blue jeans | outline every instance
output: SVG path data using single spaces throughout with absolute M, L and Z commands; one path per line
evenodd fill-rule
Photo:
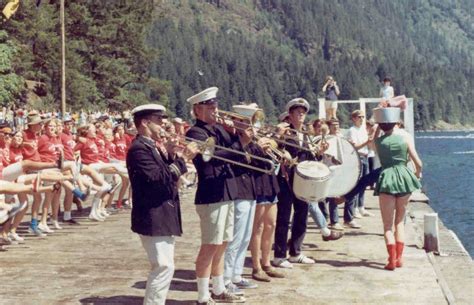
M 327 227 L 327 222 L 325 217 L 319 207 L 318 203 L 310 203 L 309 206 L 309 212 L 314 221 L 319 228 L 323 228 Z
M 361 163 L 361 173 L 359 179 L 369 174 L 369 165 L 367 156 L 363 157 L 361 155 L 360 159 Z M 354 208 L 360 208 L 364 207 L 364 199 L 365 189 L 362 189 L 356 197 L 355 195 L 355 201 L 353 207 Z
M 256 202 L 255 200 L 234 200 L 234 232 L 233 239 L 227 246 L 224 259 L 224 279 L 232 279 L 233 277 L 242 275 L 247 249 L 251 239 Z
M 327 198 L 328 208 L 329 206 L 329 213 L 327 207 L 326 209 L 326 202 L 321 200 L 318 204 L 320 210 L 325 219 L 327 219 L 329 214 L 329 219 L 331 224 L 335 224 L 339 221 L 339 217 L 337 208 L 337 204 L 335 203 L 333 198 Z

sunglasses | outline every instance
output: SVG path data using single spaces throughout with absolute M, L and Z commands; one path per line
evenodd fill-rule
M 217 98 L 213 98 L 213 99 L 208 100 L 198 103 L 198 105 L 207 105 L 216 104 L 218 103 L 218 99 Z

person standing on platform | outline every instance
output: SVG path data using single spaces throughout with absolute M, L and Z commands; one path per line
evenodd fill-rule
M 394 89 L 391 85 L 391 80 L 389 77 L 385 77 L 383 80 L 383 85 L 380 90 L 379 95 L 379 96 L 385 100 L 388 100 L 394 97 Z
M 162 131 L 161 124 L 166 111 L 165 107 L 157 104 L 148 104 L 134 108 L 132 112 L 138 135 L 132 143 L 127 154 L 127 167 L 133 192 L 133 204 L 131 220 L 131 228 L 133 232 L 139 234 L 142 244 L 147 254 L 151 267 L 147 282 L 144 301 L 145 305 L 165 304 L 167 294 L 174 272 L 174 252 L 175 236 L 182 235 L 182 228 L 180 206 L 176 182 L 182 174 L 186 172 L 185 159 L 192 159 L 198 151 L 195 144 L 186 146 L 181 156 L 175 152 L 177 147 L 170 144 L 167 148 L 169 156 L 165 157 L 158 151 L 155 142 L 160 140 Z
M 337 103 L 338 97 L 340 93 L 340 90 L 337 84 L 337 83 L 332 76 L 327 76 L 325 80 L 325 84 L 323 85 L 322 90 L 325 94 L 325 98 L 326 120 L 330 120 L 333 118 L 337 119 L 336 114 L 338 105 Z
M 384 230 L 384 235 L 387 251 L 389 255 L 388 262 L 384 269 L 392 270 L 403 265 L 402 257 L 404 246 L 404 221 L 408 200 L 412 192 L 420 188 L 421 185 L 418 179 L 421 177 L 422 163 L 412 143 L 405 136 L 394 133 L 394 128 L 399 119 L 400 113 L 400 109 L 393 107 L 387 108 L 378 108 L 374 109 L 374 113 L 376 121 L 379 125 L 380 129 L 384 131 L 384 135 L 375 140 L 376 149 L 382 166 L 382 170 L 376 185 L 374 194 L 379 196 L 379 202 L 382 218 Z M 408 157 L 413 161 L 415 168 L 415 174 L 407 167 Z

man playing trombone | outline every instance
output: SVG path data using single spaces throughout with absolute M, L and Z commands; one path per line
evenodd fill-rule
M 196 273 L 198 288 L 198 304 L 214 304 L 214 300 L 218 302 L 237 303 L 245 303 L 245 298 L 230 293 L 226 290 L 224 282 L 224 255 L 228 241 L 232 241 L 233 235 L 234 213 L 234 206 L 233 201 L 238 197 L 238 188 L 232 166 L 227 162 L 213 158 L 207 162 L 201 154 L 192 159 L 198 174 L 198 184 L 195 198 L 196 210 L 200 218 L 201 240 L 201 246 L 196 261 Z M 214 138 L 217 145 L 237 150 L 241 147 L 240 143 L 226 131 L 222 125 L 217 124 L 218 115 L 217 87 L 211 87 L 187 99 L 191 105 L 196 119 L 196 124 L 187 131 L 186 136 L 193 139 L 204 142 L 210 137 Z M 246 162 L 245 158 L 228 150 L 215 150 L 214 155 L 242 162 Z M 209 281 L 212 274 L 212 293 L 209 295 Z

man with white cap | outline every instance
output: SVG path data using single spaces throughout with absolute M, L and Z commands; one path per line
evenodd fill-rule
M 310 264 L 314 264 L 315 261 L 301 253 L 301 248 L 306 231 L 308 212 L 308 203 L 302 201 L 296 198 L 292 190 L 294 172 L 294 168 L 288 168 L 288 184 L 280 183 L 280 192 L 278 196 L 278 206 L 275 236 L 274 265 L 278 267 L 287 268 L 293 268 L 292 263 Z M 302 133 L 304 126 L 304 121 L 307 113 L 310 107 L 308 102 L 302 98 L 296 98 L 287 103 L 286 108 L 288 115 L 291 129 L 296 130 L 296 137 L 287 139 L 288 142 L 307 148 L 309 141 L 308 136 Z M 284 148 L 290 153 L 293 158 L 297 158 L 299 162 L 306 160 L 312 160 L 314 157 L 308 152 L 288 145 Z M 291 238 L 288 242 L 288 232 L 292 205 L 294 210 L 291 231 Z M 290 258 L 287 260 L 287 249 L 289 245 L 289 250 Z
M 161 139 L 162 129 L 161 125 L 166 111 L 165 107 L 155 104 L 148 104 L 136 107 L 132 111 L 133 118 L 137 129 L 138 135 L 132 143 L 127 154 L 127 167 L 133 192 L 132 225 L 131 229 L 140 236 L 141 242 L 147 253 L 151 266 L 145 293 L 144 304 L 165 304 L 167 294 L 174 272 L 174 250 L 175 236 L 182 235 L 182 228 L 179 198 L 176 183 L 180 176 L 186 172 L 185 159 L 192 159 L 198 151 L 194 143 L 187 146 L 181 156 L 176 153 L 176 146 L 166 145 L 168 156 L 164 156 L 156 147 L 156 142 Z
M 238 197 L 238 187 L 231 164 L 213 158 L 208 162 L 204 161 L 200 154 L 193 159 L 198 175 L 198 183 L 195 200 L 196 210 L 200 218 L 201 238 L 201 246 L 196 261 L 196 271 L 198 290 L 198 304 L 214 304 L 214 301 L 218 302 L 237 303 L 245 302 L 245 298 L 228 292 L 224 283 L 224 255 L 227 243 L 233 240 L 234 208 L 233 201 Z M 228 147 L 238 150 L 242 145 L 225 130 L 222 125 L 217 124 L 218 104 L 217 98 L 218 87 L 211 87 L 187 99 L 192 107 L 197 122 L 187 131 L 186 136 L 200 141 L 206 141 L 209 137 L 213 137 L 217 145 Z M 223 150 L 216 150 L 214 154 L 226 158 L 241 161 L 242 156 Z M 209 294 L 209 282 L 212 274 L 212 295 Z

